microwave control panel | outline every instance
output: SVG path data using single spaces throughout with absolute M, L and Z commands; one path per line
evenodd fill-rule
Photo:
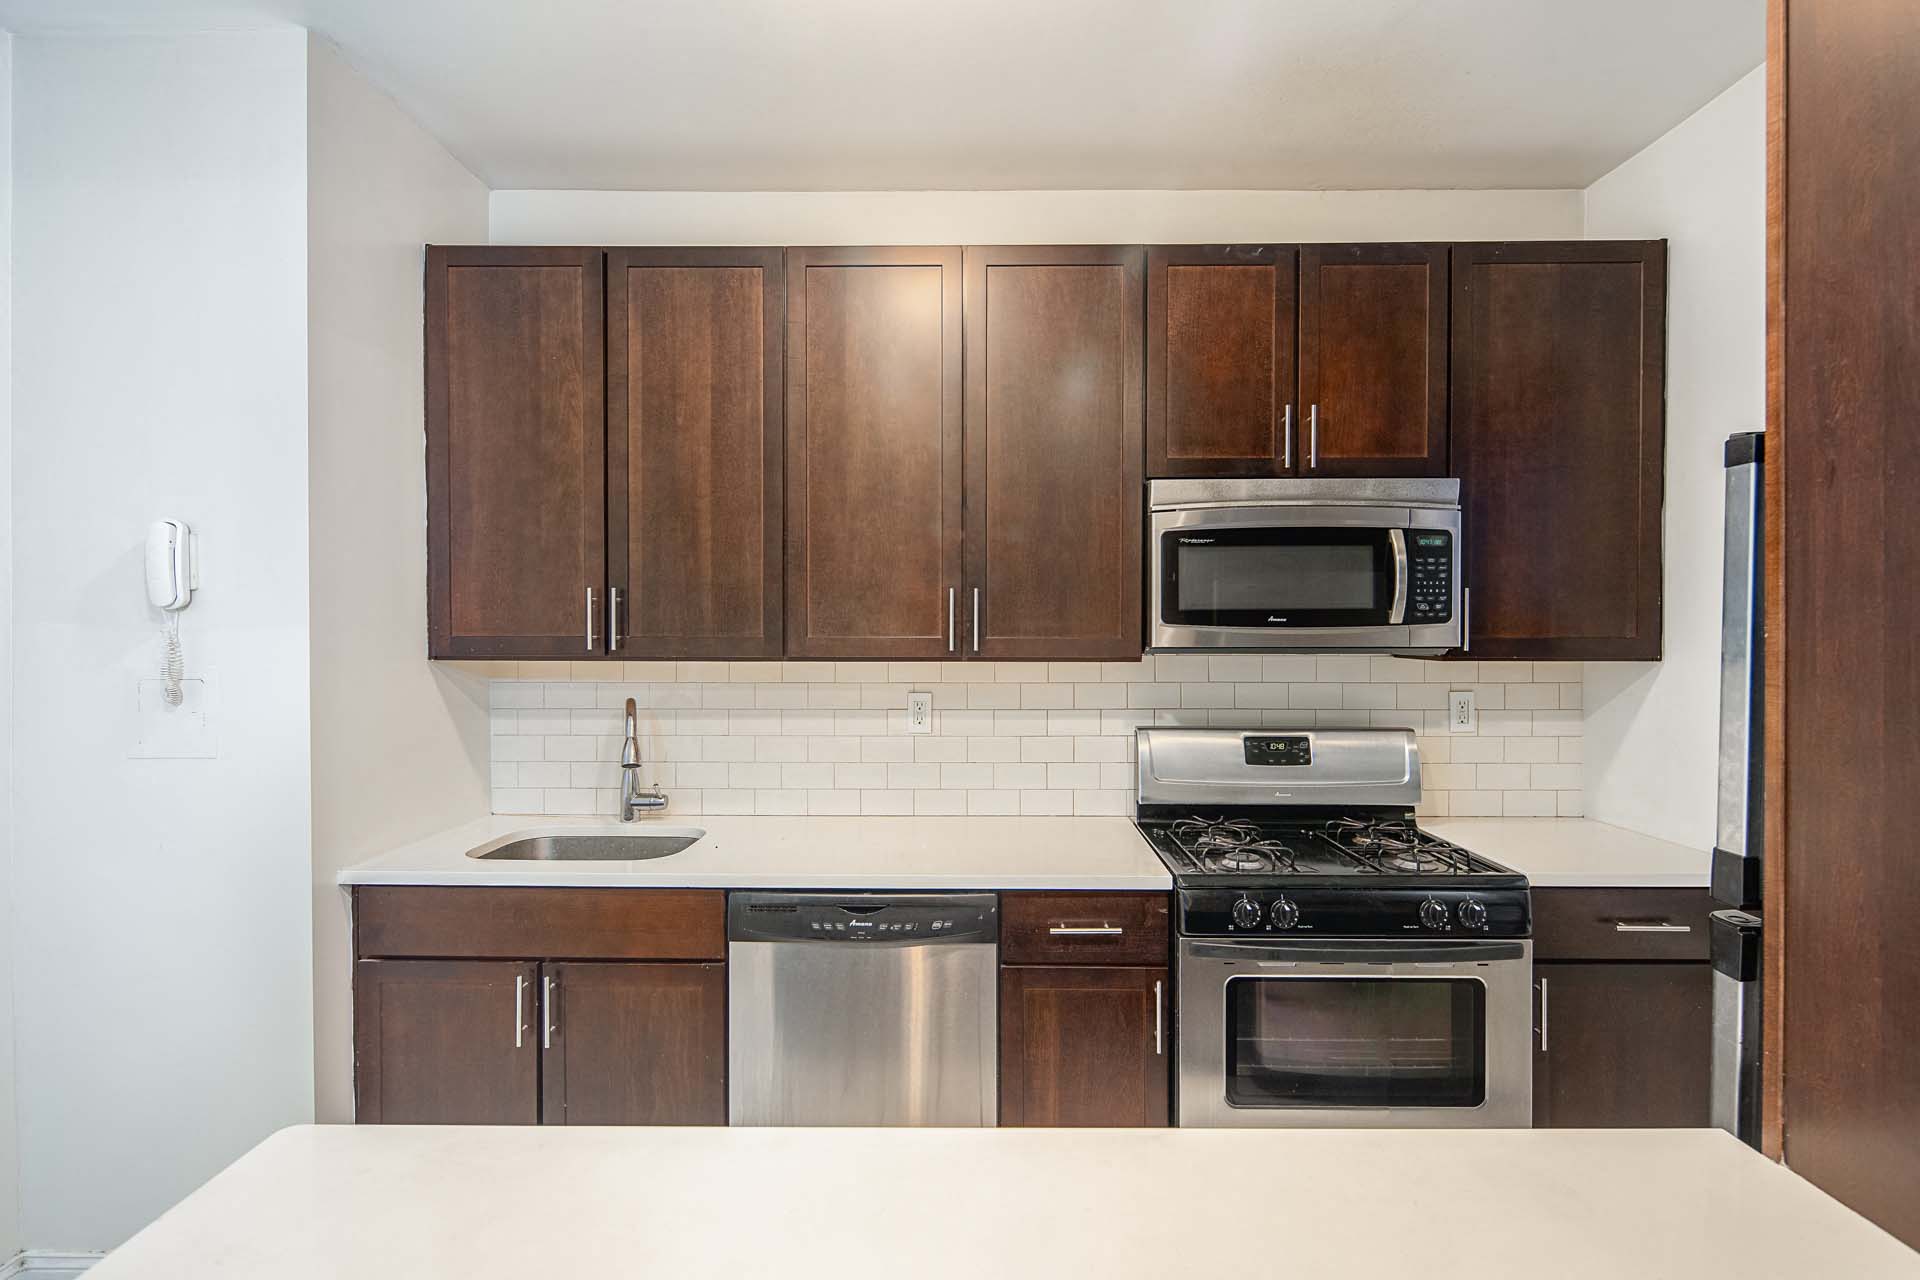
M 1444 623 L 1451 619 L 1453 591 L 1453 535 L 1450 531 L 1432 530 L 1410 530 L 1406 536 L 1410 579 L 1405 616 L 1407 623 L 1417 625 Z

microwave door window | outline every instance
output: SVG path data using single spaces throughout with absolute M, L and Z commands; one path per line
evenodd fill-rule
M 1474 979 L 1234 978 L 1227 985 L 1226 1097 L 1233 1106 L 1257 1108 L 1471 1108 L 1486 1099 L 1485 987 Z
M 1365 528 L 1257 528 L 1174 531 L 1163 534 L 1162 620 L 1172 624 L 1277 629 L 1383 625 L 1388 622 L 1396 583 L 1391 541 L 1385 530 Z

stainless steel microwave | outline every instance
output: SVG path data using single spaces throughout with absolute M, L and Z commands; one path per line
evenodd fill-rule
M 1159 479 L 1149 482 L 1151 616 L 1148 648 L 1157 652 L 1283 651 L 1433 654 L 1466 647 L 1468 599 L 1462 584 L 1462 529 L 1458 479 L 1338 479 Z

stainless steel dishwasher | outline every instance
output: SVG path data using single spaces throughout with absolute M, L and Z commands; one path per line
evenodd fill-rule
M 997 898 L 991 894 L 851 894 L 735 892 L 729 896 L 729 1118 L 733 1125 L 808 1125 L 991 1126 L 997 1122 Z

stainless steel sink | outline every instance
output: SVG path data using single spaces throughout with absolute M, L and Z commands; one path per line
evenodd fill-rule
M 704 829 L 689 827 L 665 827 L 632 834 L 579 833 L 535 834 L 512 838 L 498 844 L 482 846 L 469 852 L 468 857 L 493 860 L 582 861 L 624 861 L 662 858 L 685 850 L 707 834 Z

